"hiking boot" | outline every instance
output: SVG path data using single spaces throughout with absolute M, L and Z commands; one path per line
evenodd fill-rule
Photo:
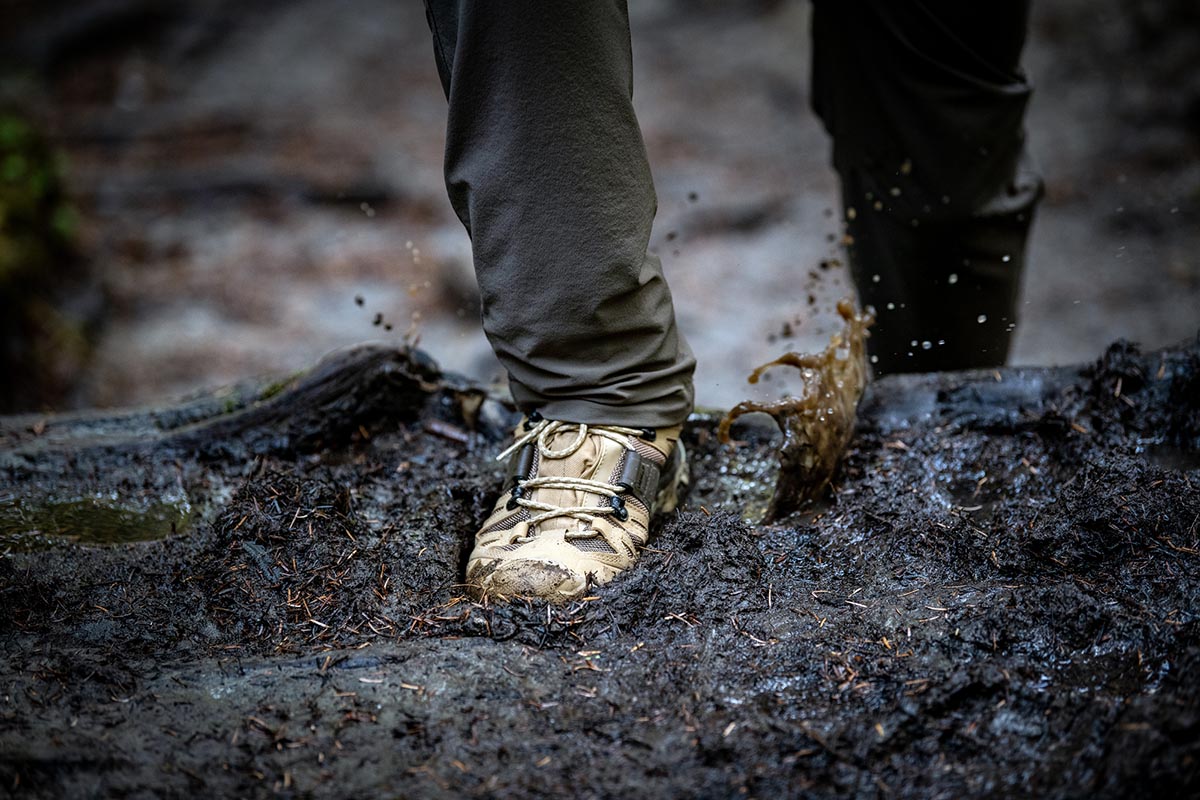
M 584 596 L 590 586 L 606 583 L 633 565 L 648 540 L 651 515 L 672 511 L 677 504 L 679 487 L 687 482 L 687 469 L 683 446 L 678 440 L 681 426 L 656 430 L 544 420 L 535 413 L 515 430 L 516 441 L 497 458 L 511 458 L 510 475 L 504 493 L 478 533 L 467 564 L 466 579 L 473 592 L 492 597 L 533 596 L 559 603 Z

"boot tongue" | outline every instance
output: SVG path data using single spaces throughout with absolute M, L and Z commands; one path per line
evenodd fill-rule
M 562 477 L 583 478 L 605 482 L 610 482 L 619 465 L 625 449 L 617 443 L 599 435 L 589 435 L 574 453 L 562 458 L 540 458 L 539 477 Z M 559 507 L 594 507 L 607 506 L 607 499 L 597 493 L 573 489 L 540 489 L 535 492 L 536 500 Z M 556 433 L 549 445 L 549 449 L 563 449 L 569 447 L 578 437 L 577 429 Z M 546 529 L 573 528 L 582 527 L 582 522 L 566 517 L 549 520 L 545 524 Z

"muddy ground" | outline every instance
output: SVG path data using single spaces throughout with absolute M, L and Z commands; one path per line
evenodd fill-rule
M 162 411 L 0 420 L 5 552 L 0 567 L 0 794 L 25 797 L 263 796 L 753 796 L 961 797 L 1010 795 L 1128 797 L 1196 796 L 1200 784 L 1200 339 L 1185 346 L 1143 355 L 1121 343 L 1089 366 L 888 378 L 869 387 L 849 456 L 823 502 L 770 527 L 742 521 L 768 495 L 776 433 L 750 420 L 735 425 L 738 449 L 717 445 L 713 417 L 694 417 L 687 433 L 695 479 L 687 504 L 663 522 L 639 568 L 577 605 L 482 606 L 467 599 L 458 583 L 468 541 L 502 475 L 492 460 L 509 414 L 497 404 L 397 351 L 358 349 L 287 385 L 237 387 Z M 115 546 L 23 531 L 13 515 L 64 505 L 70 492 L 148 522 L 124 528 L 152 538 L 172 529 L 156 503 L 175 497 L 175 536 Z

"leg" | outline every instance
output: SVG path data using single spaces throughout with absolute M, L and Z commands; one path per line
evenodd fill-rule
M 834 139 L 834 162 L 841 179 L 851 268 L 863 302 L 875 306 L 879 317 L 869 347 L 878 373 L 925 371 L 1003 365 L 1009 349 L 1026 241 L 1042 186 L 1024 150 L 1023 116 L 1031 90 L 1019 68 L 1029 2 L 999 0 L 968 4 L 950 0 L 850 1 L 814 0 L 813 104 Z
M 686 471 L 678 435 L 692 404 L 692 355 L 676 329 L 671 298 L 658 260 L 646 252 L 657 201 L 631 100 L 632 64 L 627 11 L 623 0 L 595 0 L 582 4 L 530 1 L 428 0 L 426 6 L 449 107 L 445 170 L 451 202 L 470 234 L 483 303 L 483 328 L 509 375 L 514 398 L 530 416 L 516 431 L 507 488 L 477 534 L 465 575 L 473 591 L 493 596 L 534 595 L 557 601 L 577 598 L 632 566 L 648 539 L 651 514 L 673 507 L 675 492 Z
M 513 396 L 525 410 L 539 409 L 548 419 L 658 427 L 680 424 L 691 410 L 693 357 L 676 328 L 672 302 L 658 259 L 646 252 L 657 203 L 640 131 L 632 107 L 632 59 L 626 6 L 617 0 L 571 4 L 525 0 L 497 3 L 462 0 L 429 0 L 426 5 L 442 80 L 449 100 L 445 171 L 451 203 L 470 233 L 483 304 L 483 328 L 510 377 Z

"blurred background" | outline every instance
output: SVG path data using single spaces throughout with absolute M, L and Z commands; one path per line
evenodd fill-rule
M 370 339 L 420 343 L 446 368 L 491 382 L 500 372 L 480 331 L 468 240 L 445 198 L 441 169 L 445 109 L 422 5 L 414 0 L 0 0 L 0 413 L 154 403 L 249 376 L 286 373 L 309 366 L 331 349 Z M 786 379 L 748 387 L 746 373 L 788 349 L 821 349 L 834 328 L 832 302 L 853 290 L 837 259 L 838 203 L 828 140 L 809 107 L 808 3 L 800 0 L 632 0 L 636 99 L 659 194 L 660 210 L 652 244 L 664 261 L 683 328 L 699 357 L 698 401 L 723 408 L 747 397 L 772 397 L 790 389 Z M 1013 364 L 1060 364 L 1092 359 L 1119 336 L 1156 348 L 1196 335 L 1200 319 L 1200 9 L 1195 0 L 1044 0 L 1036 2 L 1025 66 L 1036 88 L 1028 123 L 1031 146 L 1046 180 L 1047 194 L 1034 229 Z

